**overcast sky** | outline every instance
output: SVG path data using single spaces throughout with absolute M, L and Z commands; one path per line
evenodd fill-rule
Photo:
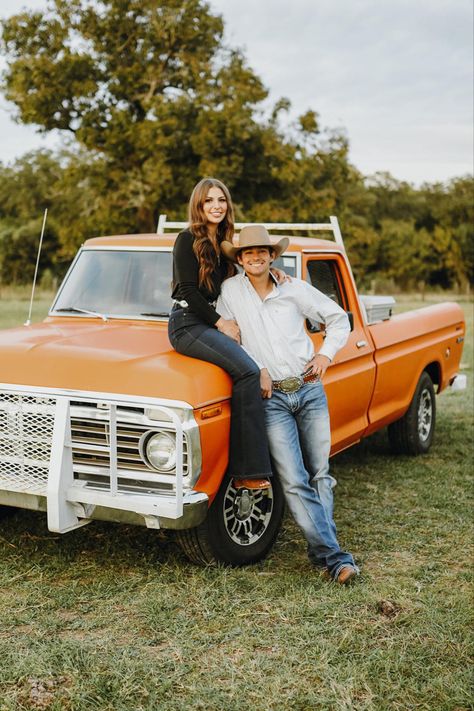
M 291 100 L 293 117 L 311 108 L 319 113 L 321 126 L 345 129 L 349 139 L 351 161 L 366 175 L 379 171 L 388 171 L 397 178 L 414 183 L 441 181 L 473 171 L 473 0 L 210 0 L 211 7 L 224 15 L 227 44 L 242 48 L 249 63 L 270 91 L 272 102 L 283 96 Z M 15 109 L 0 99 L 0 160 L 7 162 L 35 147 L 56 145 L 57 137 L 40 138 L 33 128 L 15 125 L 11 118 Z M 6 17 L 24 8 L 44 7 L 46 0 L 0 0 L 0 16 Z

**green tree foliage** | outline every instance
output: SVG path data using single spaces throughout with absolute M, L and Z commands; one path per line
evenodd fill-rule
M 200 0 L 109 0 L 100 3 L 87 0 L 52 0 L 46 12 L 23 13 L 6 20 L 3 29 L 3 47 L 9 61 L 4 80 L 5 97 L 17 105 L 19 121 L 36 124 L 44 131 L 58 129 L 73 135 L 78 145 L 90 152 L 97 167 L 107 176 L 106 193 L 110 207 L 134 218 L 134 230 L 154 230 L 158 205 L 178 206 L 200 175 L 212 172 L 218 167 L 223 179 L 235 184 L 243 177 L 247 158 L 252 160 L 261 173 L 264 162 L 262 147 L 264 129 L 253 119 L 256 106 L 268 95 L 262 83 L 247 65 L 241 53 L 224 49 L 222 42 L 223 26 L 221 17 L 212 14 L 207 3 Z
M 87 236 L 154 231 L 160 211 L 183 220 L 187 198 L 195 182 L 204 175 L 215 175 L 229 184 L 239 220 L 293 221 L 304 222 L 326 221 L 330 214 L 338 214 L 355 274 L 365 289 L 377 278 L 389 280 L 403 289 L 422 283 L 446 287 L 463 286 L 474 277 L 473 179 L 465 177 L 446 185 L 428 185 L 418 190 L 381 173 L 367 180 L 348 162 L 349 139 L 341 132 L 323 128 L 317 113 L 311 109 L 289 124 L 290 103 L 285 97 L 264 112 L 267 91 L 239 50 L 224 47 L 222 18 L 212 12 L 206 0 L 50 0 L 44 11 L 22 12 L 3 21 L 0 49 L 7 60 L 2 84 L 5 97 L 17 107 L 17 120 L 36 125 L 41 132 L 56 130 L 69 137 L 68 148 L 55 155 L 41 151 L 24 157 L 10 167 L 0 167 L 0 278 L 4 281 L 25 281 L 31 277 L 43 208 L 50 208 L 42 268 L 58 276 Z
M 10 168 L 5 168 L 0 165 L 0 283 L 24 283 L 32 280 L 35 265 L 44 209 L 52 205 L 60 189 L 59 184 L 62 169 L 58 162 L 49 153 L 41 153 L 27 155 Z M 54 218 L 48 221 L 44 237 L 44 247 L 40 264 L 42 270 L 49 269 L 54 271 L 61 270 L 59 263 L 59 243 L 57 230 Z
M 378 258 L 373 266 L 373 271 L 390 279 L 402 289 L 414 288 L 421 282 L 427 285 L 445 288 L 464 288 L 473 278 L 474 206 L 474 180 L 468 177 L 456 179 L 447 184 L 426 185 L 417 190 L 406 183 L 400 183 L 387 174 L 381 174 L 372 179 L 367 191 L 374 199 L 369 210 L 369 219 L 371 227 L 379 236 Z

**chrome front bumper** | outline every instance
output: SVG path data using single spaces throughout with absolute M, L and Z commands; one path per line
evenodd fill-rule
M 96 520 L 135 525 L 156 529 L 182 530 L 192 528 L 203 522 L 207 514 L 209 502 L 207 495 L 201 492 L 189 492 L 183 498 L 183 509 L 182 516 L 176 519 L 156 514 L 140 514 L 136 512 L 97 505 L 87 508 L 78 506 L 77 513 L 81 515 L 81 520 L 86 523 Z M 0 505 L 8 506 L 37 511 L 47 512 L 47 500 L 45 496 L 27 494 L 6 490 L 0 490 Z M 174 505 L 171 500 L 168 505 Z M 84 518 L 87 514 L 88 518 Z

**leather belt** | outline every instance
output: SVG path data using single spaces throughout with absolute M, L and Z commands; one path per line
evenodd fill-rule
M 284 379 L 272 382 L 273 389 L 288 394 L 296 392 L 305 384 L 311 382 L 316 382 L 320 377 L 308 371 L 298 376 L 291 376 Z
M 180 300 L 174 299 L 173 302 L 174 306 L 176 306 L 180 308 L 188 308 L 189 306 L 188 302 L 185 300 Z M 208 302 L 211 306 L 215 308 L 217 301 L 215 300 L 213 301 L 208 301 Z

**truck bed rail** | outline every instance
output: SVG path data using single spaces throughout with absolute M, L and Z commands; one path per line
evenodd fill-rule
M 335 242 L 344 248 L 344 244 L 338 220 L 336 216 L 330 216 L 329 223 L 278 223 L 258 222 L 271 232 L 274 231 L 314 231 L 331 232 L 334 238 Z M 157 234 L 164 234 L 165 230 L 170 229 L 184 229 L 189 226 L 189 222 L 175 221 L 167 221 L 167 214 L 160 214 L 157 226 Z M 239 230 L 246 226 L 257 223 L 235 223 L 235 229 Z

